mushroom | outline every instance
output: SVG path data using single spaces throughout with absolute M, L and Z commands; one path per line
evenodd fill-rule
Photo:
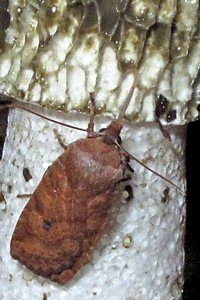
M 133 155 L 185 191 L 185 136 L 187 123 L 198 118 L 199 92 L 198 75 L 200 45 L 199 40 L 198 1 L 113 1 L 71 1 L 59 0 L 38 2 L 33 0 L 27 3 L 19 1 L 9 1 L 10 24 L 4 33 L 5 39 L 0 55 L 0 92 L 15 98 L 41 112 L 41 106 L 52 110 L 42 111 L 45 115 L 49 114 L 60 121 L 86 129 L 88 118 L 88 101 L 90 92 L 95 92 L 95 101 L 97 109 L 96 130 L 106 126 L 111 119 L 122 116 L 125 122 L 122 133 L 123 146 Z M 134 161 L 130 163 L 135 172 L 132 179 L 133 197 L 128 202 L 122 201 L 116 219 L 116 224 L 103 237 L 90 262 L 70 283 L 70 288 L 63 289 L 35 276 L 27 283 L 23 274 L 29 272 L 11 258 L 9 252 L 9 244 L 16 222 L 28 199 L 17 199 L 18 194 L 32 193 L 47 168 L 63 150 L 55 137 L 54 130 L 56 128 L 66 144 L 84 136 L 84 133 L 54 124 L 32 114 L 15 108 L 9 113 L 7 135 L 0 167 L 1 189 L 6 199 L 7 210 L 2 213 L 1 235 L 3 243 L 0 248 L 1 266 L 1 293 L 3 298 L 10 293 L 16 298 L 26 299 L 33 295 L 35 299 L 41 299 L 41 295 L 48 292 L 55 299 L 72 298 L 93 299 L 95 294 L 100 299 L 177 299 L 181 296 L 183 284 L 185 212 L 185 195 L 178 189 Z M 26 182 L 23 176 L 23 168 L 29 168 L 32 178 Z M 128 235 L 132 238 L 129 247 L 123 247 L 123 238 Z

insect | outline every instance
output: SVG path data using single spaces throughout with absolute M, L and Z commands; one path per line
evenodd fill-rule
M 109 223 L 110 216 L 110 212 L 114 204 L 121 194 L 117 187 L 122 182 L 130 180 L 130 168 L 129 163 L 130 159 L 136 159 L 124 149 L 120 144 L 120 133 L 123 126 L 123 119 L 115 119 L 104 129 L 99 132 L 94 132 L 94 127 L 95 107 L 93 95 L 91 95 L 91 104 L 90 118 L 87 130 L 87 137 L 76 141 L 68 145 L 64 153 L 56 159 L 52 165 L 48 168 L 38 186 L 25 207 L 17 223 L 12 237 L 10 251 L 12 257 L 20 262 L 33 272 L 39 275 L 47 278 L 60 284 L 64 284 L 70 280 L 83 266 L 89 262 L 92 253 Z
M 33 272 L 39 275 L 47 278 L 60 284 L 64 284 L 69 280 L 88 262 L 92 252 L 107 226 L 109 222 L 110 211 L 114 203 L 119 196 L 119 193 L 116 187 L 119 183 L 128 179 L 127 175 L 129 158 L 126 152 L 120 150 L 117 146 L 121 129 L 123 124 L 121 119 L 117 119 L 113 121 L 102 131 L 98 133 L 94 133 L 94 114 L 91 113 L 87 131 L 87 135 L 86 139 L 81 139 L 69 144 L 65 151 L 47 170 L 38 186 L 23 211 L 19 219 L 13 234 L 10 251 L 12 257 L 20 262 Z

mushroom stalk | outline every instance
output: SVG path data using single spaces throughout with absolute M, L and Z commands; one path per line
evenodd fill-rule
M 47 293 L 53 299 L 62 299 L 66 297 L 72 299 L 94 299 L 94 294 L 100 299 L 127 299 L 128 297 L 136 299 L 177 299 L 181 297 L 183 282 L 184 248 L 183 242 L 185 225 L 185 198 L 178 190 L 134 161 L 130 162 L 134 172 L 131 183 L 133 191 L 133 197 L 127 202 L 127 194 L 124 192 L 113 218 L 113 226 L 107 230 L 94 254 L 89 264 L 80 271 L 64 289 L 35 275 L 20 265 L 10 257 L 9 250 L 10 241 L 16 222 L 28 199 L 18 199 L 17 194 L 28 194 L 32 193 L 47 168 L 63 151 L 54 133 L 54 129 L 57 129 L 66 144 L 70 143 L 74 140 L 85 137 L 85 133 L 60 126 L 42 119 L 29 113 L 17 109 L 11 111 L 9 115 L 7 135 L 4 148 L 0 171 L 2 186 L 1 188 L 6 200 L 6 207 L 2 207 L 1 214 L 1 245 L 0 249 L 1 263 L 1 298 L 5 299 L 22 297 L 21 293 L 23 289 L 24 300 L 34 294 L 35 299 L 41 299 L 42 293 Z M 124 125 L 122 133 L 123 147 L 140 159 L 149 166 L 184 189 L 185 179 L 185 166 L 184 155 L 186 126 L 176 126 L 167 128 L 171 137 L 171 142 L 164 138 L 157 125 L 153 124 Z M 87 127 L 88 117 L 74 114 L 67 115 L 64 121 L 73 125 L 85 128 Z M 96 123 L 96 130 L 106 126 L 109 122 L 109 118 L 99 117 Z M 27 181 L 23 171 L 25 168 L 31 175 Z

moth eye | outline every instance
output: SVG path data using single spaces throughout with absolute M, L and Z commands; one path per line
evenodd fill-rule
M 98 131 L 101 132 L 105 131 L 106 128 L 102 128 Z
M 120 136 L 118 136 L 116 140 L 117 143 L 120 144 L 122 143 L 122 140 Z M 102 132 L 106 130 L 106 128 L 102 128 L 98 131 L 101 132 Z

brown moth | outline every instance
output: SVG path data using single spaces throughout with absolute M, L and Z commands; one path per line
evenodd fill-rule
M 102 132 L 94 133 L 94 111 L 90 115 L 90 120 L 87 131 L 87 137 L 84 139 L 80 139 L 70 144 L 62 155 L 57 158 L 44 174 L 42 179 L 23 211 L 16 225 L 12 238 L 10 252 L 12 257 L 20 262 L 33 272 L 39 275 L 47 278 L 60 284 L 64 284 L 74 276 L 84 265 L 88 263 L 92 253 L 109 223 L 111 209 L 114 203 L 119 196 L 117 185 L 121 182 L 130 179 L 126 174 L 126 170 L 131 169 L 128 164 L 129 158 L 128 154 L 119 147 L 119 135 L 122 128 L 122 119 L 117 119 L 111 122 Z
M 91 105 L 90 118 L 87 130 L 58 122 L 47 117 L 41 115 L 19 105 L 9 105 L 9 107 L 17 107 L 33 113 L 47 120 L 78 130 L 87 131 L 87 137 L 84 139 L 80 139 L 68 145 L 63 154 L 57 158 L 44 174 L 42 179 L 24 209 L 17 223 L 12 237 L 10 251 L 12 257 L 20 262 L 33 272 L 39 275 L 61 284 L 67 283 L 83 266 L 89 262 L 92 253 L 109 224 L 110 220 L 111 210 L 121 195 L 121 189 L 117 189 L 120 183 L 131 179 L 130 174 L 133 170 L 128 163 L 132 159 L 136 161 L 152 172 L 166 181 L 182 192 L 183 192 L 177 185 L 150 168 L 125 150 L 120 144 L 120 133 L 123 126 L 123 119 L 115 119 L 104 129 L 98 133 L 94 131 L 94 125 L 95 107 L 93 94 L 91 92 Z M 131 198 L 132 190 L 130 185 L 124 185 Z M 62 141 L 58 142 L 63 145 Z

